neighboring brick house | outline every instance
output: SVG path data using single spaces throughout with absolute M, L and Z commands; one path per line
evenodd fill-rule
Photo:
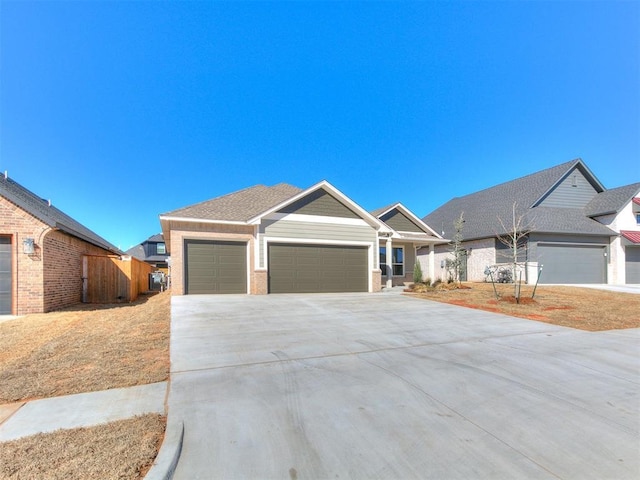
M 52 205 L 12 180 L 5 174 L 0 177 L 0 314 L 20 315 L 50 311 L 81 302 L 83 289 L 82 268 L 82 255 L 104 256 L 123 253 L 117 248 Z
M 398 221 L 412 233 L 404 235 L 366 211 L 327 182 L 323 181 L 305 190 L 286 184 L 281 184 L 270 187 L 259 185 L 160 215 L 163 234 L 171 257 L 172 293 L 176 295 L 203 293 L 250 293 L 255 294 L 311 292 L 372 292 L 381 290 L 380 246 L 391 245 L 394 240 L 403 241 L 403 245 L 428 245 L 444 241 L 406 209 L 399 204 L 380 213 L 399 213 Z M 414 269 L 405 260 L 406 256 L 392 258 L 385 255 L 383 261 L 394 266 L 399 274 Z
M 169 255 L 167 251 L 163 234 L 157 234 L 150 237 L 138 245 L 135 246 L 126 251 L 126 254 L 130 255 L 153 266 L 156 270 L 160 270 L 168 274 L 168 261 Z
M 443 236 L 453 238 L 454 223 L 463 212 L 465 221 L 462 231 L 467 257 L 462 276 L 471 281 L 481 281 L 486 279 L 484 271 L 487 266 L 497 266 L 510 262 L 507 247 L 496 236 L 506 233 L 500 223 L 500 219 L 507 225 L 512 224 L 514 204 L 516 219 L 521 219 L 527 234 L 523 239 L 518 259 L 523 282 L 535 283 L 541 267 L 540 283 L 580 284 L 591 283 L 613 284 L 640 283 L 640 182 L 613 189 L 606 189 L 580 158 L 484 190 L 451 200 L 423 218 L 424 222 L 441 231 Z M 435 262 L 438 273 L 434 278 L 447 279 L 446 260 L 451 257 L 450 247 L 436 246 Z M 427 264 L 427 251 L 421 250 L 421 262 Z

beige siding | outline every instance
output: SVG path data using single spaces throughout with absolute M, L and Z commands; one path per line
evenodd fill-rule
M 268 221 L 263 224 L 263 233 L 269 237 L 304 239 L 313 239 L 325 241 L 348 242 L 375 242 L 376 236 L 376 232 L 372 227 L 363 225 L 350 225 L 296 221 L 281 220 L 277 221 Z

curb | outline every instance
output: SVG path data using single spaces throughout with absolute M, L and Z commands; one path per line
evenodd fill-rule
M 168 422 L 164 440 L 159 452 L 151 468 L 144 478 L 147 480 L 171 480 L 177 467 L 182 451 L 184 435 L 184 423 L 175 424 Z

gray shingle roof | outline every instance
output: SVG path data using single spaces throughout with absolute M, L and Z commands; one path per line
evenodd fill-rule
M 160 216 L 211 220 L 244 222 L 260 214 L 302 192 L 300 188 L 284 183 L 269 187 L 262 185 L 257 185 L 219 197 L 163 214 Z
M 511 221 L 514 203 L 516 206 L 516 216 L 527 215 L 532 231 L 550 233 L 555 232 L 594 235 L 613 235 L 613 232 L 599 223 L 586 217 L 583 209 L 569 209 L 542 207 L 531 208 L 576 166 L 581 167 L 588 176 L 592 175 L 580 159 L 576 159 L 469 195 L 454 198 L 423 218 L 424 222 L 446 238 L 451 238 L 454 233 L 454 223 L 463 211 L 465 221 L 462 233 L 466 240 L 492 237 L 501 231 L 498 217 L 506 223 Z M 594 177 L 594 183 L 600 184 Z
M 604 191 L 595 196 L 592 201 L 587 204 L 585 208 L 585 214 L 590 217 L 616 213 L 622 208 L 635 196 L 640 192 L 640 182 Z
M 77 237 L 97 246 L 118 254 L 123 254 L 122 251 L 112 244 L 49 203 L 10 178 L 0 175 L 0 195 L 4 197 L 34 217 L 53 228 L 59 229 L 73 236 Z

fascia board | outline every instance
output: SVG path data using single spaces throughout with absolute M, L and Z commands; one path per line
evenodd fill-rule
M 175 221 L 193 223 L 221 224 L 230 225 L 243 225 L 247 226 L 248 222 L 240 221 L 226 221 L 222 220 L 206 219 L 186 217 L 180 217 L 166 216 L 160 215 L 160 221 Z
M 377 227 L 379 231 L 391 231 L 386 225 L 367 212 L 341 192 L 334 187 L 327 181 L 324 180 L 308 188 L 260 214 L 248 220 L 247 224 L 259 224 L 264 217 L 281 209 L 288 205 L 321 188 L 324 188 L 353 210 L 357 212 L 370 226 Z
M 424 228 L 427 232 L 432 234 L 441 240 L 442 236 L 440 235 L 432 229 L 423 221 L 414 214 L 410 210 L 400 203 L 398 203 L 393 207 L 399 209 L 403 211 L 407 215 L 416 223 L 420 226 Z

